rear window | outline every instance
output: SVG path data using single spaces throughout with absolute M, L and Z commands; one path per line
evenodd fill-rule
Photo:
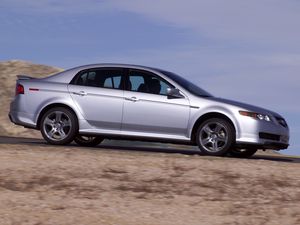
M 71 83 L 71 84 L 83 86 L 97 87 L 101 88 L 122 89 L 122 84 L 121 80 L 123 79 L 123 74 L 122 69 L 92 69 L 84 71 L 83 71 L 79 73 Z

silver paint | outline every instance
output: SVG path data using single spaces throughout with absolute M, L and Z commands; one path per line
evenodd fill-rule
M 16 81 L 24 86 L 25 94 L 17 95 L 11 104 L 9 115 L 14 123 L 28 127 L 36 128 L 38 120 L 43 109 L 52 104 L 58 104 L 65 105 L 73 109 L 78 118 L 79 126 L 79 133 L 101 135 L 125 135 L 142 139 L 147 137 L 173 140 L 190 141 L 192 137 L 192 133 L 194 126 L 198 119 L 207 114 L 212 113 L 217 113 L 226 116 L 232 123 L 236 131 L 236 143 L 264 145 L 271 141 L 259 138 L 259 132 L 262 132 L 280 135 L 281 140 L 271 142 L 282 144 L 288 144 L 289 140 L 289 129 L 279 124 L 275 117 L 283 118 L 275 112 L 247 104 L 213 97 L 200 97 L 192 94 L 177 83 L 156 69 L 141 66 L 118 64 L 94 64 L 74 68 L 42 79 L 23 79 Z M 73 85 L 69 83 L 77 73 L 82 70 L 92 68 L 102 68 L 104 67 L 131 68 L 138 69 L 154 73 L 166 80 L 180 90 L 183 98 L 168 99 L 167 96 L 113 89 Z M 263 121 L 240 115 L 240 110 L 266 114 L 271 118 L 271 122 Z M 40 91 L 30 91 L 29 88 L 36 88 Z

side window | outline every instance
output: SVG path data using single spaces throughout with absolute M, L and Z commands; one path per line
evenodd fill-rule
M 140 88 L 145 82 L 144 78 L 143 76 L 132 74 L 134 75 L 130 75 L 129 78 L 130 83 L 129 81 L 130 85 L 131 83 L 130 87 L 131 86 L 130 90 L 133 91 L 140 91 L 138 90 L 142 88 Z
M 76 83 L 77 85 L 92 86 L 94 85 L 96 74 L 96 73 L 92 71 L 90 72 L 86 72 L 81 74 L 78 78 Z
M 113 84 L 112 77 L 109 77 L 105 79 L 103 87 L 108 88 L 113 88 Z
M 161 89 L 160 94 L 165 95 L 167 95 L 167 89 L 173 87 L 171 86 L 166 83 L 162 81 L 160 81 Z
M 136 70 L 131 70 L 129 73 L 129 89 L 130 91 L 134 91 L 152 94 L 165 95 L 167 95 L 167 88 L 171 88 L 173 86 L 161 78 L 149 72 L 142 71 Z
M 105 78 L 103 86 L 105 88 L 109 88 L 120 89 L 121 87 L 120 88 L 121 80 L 121 76 L 115 75 L 117 76 L 109 76 Z
M 118 89 L 122 89 L 122 83 L 121 81 L 123 77 L 123 73 L 122 69 L 93 69 L 95 70 L 91 70 L 84 72 L 82 72 L 77 78 L 74 83 L 74 84 L 78 85 L 96 87 L 105 88 Z

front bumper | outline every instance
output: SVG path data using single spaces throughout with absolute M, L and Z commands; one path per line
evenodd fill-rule
M 252 148 L 261 149 L 266 150 L 264 149 L 279 150 L 283 150 L 288 148 L 289 144 L 276 142 L 265 142 L 264 144 L 260 144 L 243 142 L 237 142 L 236 145 L 236 147 L 243 149 L 244 148 Z
M 271 149 L 276 150 L 287 149 L 289 145 L 289 128 L 278 123 L 274 122 L 260 121 L 252 119 L 253 118 L 242 117 L 242 120 L 240 124 L 240 133 L 237 134 L 236 145 L 239 147 L 251 147 L 259 149 Z

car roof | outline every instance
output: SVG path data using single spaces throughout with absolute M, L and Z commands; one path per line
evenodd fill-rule
M 139 69 L 148 71 L 157 72 L 161 73 L 162 70 L 157 68 L 144 66 L 131 64 L 111 63 L 99 63 L 97 64 L 93 64 L 83 65 L 69 69 L 66 70 L 46 78 L 44 78 L 44 80 L 56 82 L 67 83 L 71 81 L 72 78 L 73 80 L 74 75 L 83 70 L 95 68 L 99 67 L 113 67 L 118 68 L 116 67 L 122 68 L 126 68 Z
M 156 68 L 147 66 L 132 64 L 114 63 L 100 63 L 96 64 L 90 64 L 79 66 L 72 69 L 80 69 L 80 70 L 84 69 L 100 67 L 117 67 L 124 68 L 122 67 L 128 68 L 132 68 L 141 69 L 150 70 L 161 71 L 161 69 Z

